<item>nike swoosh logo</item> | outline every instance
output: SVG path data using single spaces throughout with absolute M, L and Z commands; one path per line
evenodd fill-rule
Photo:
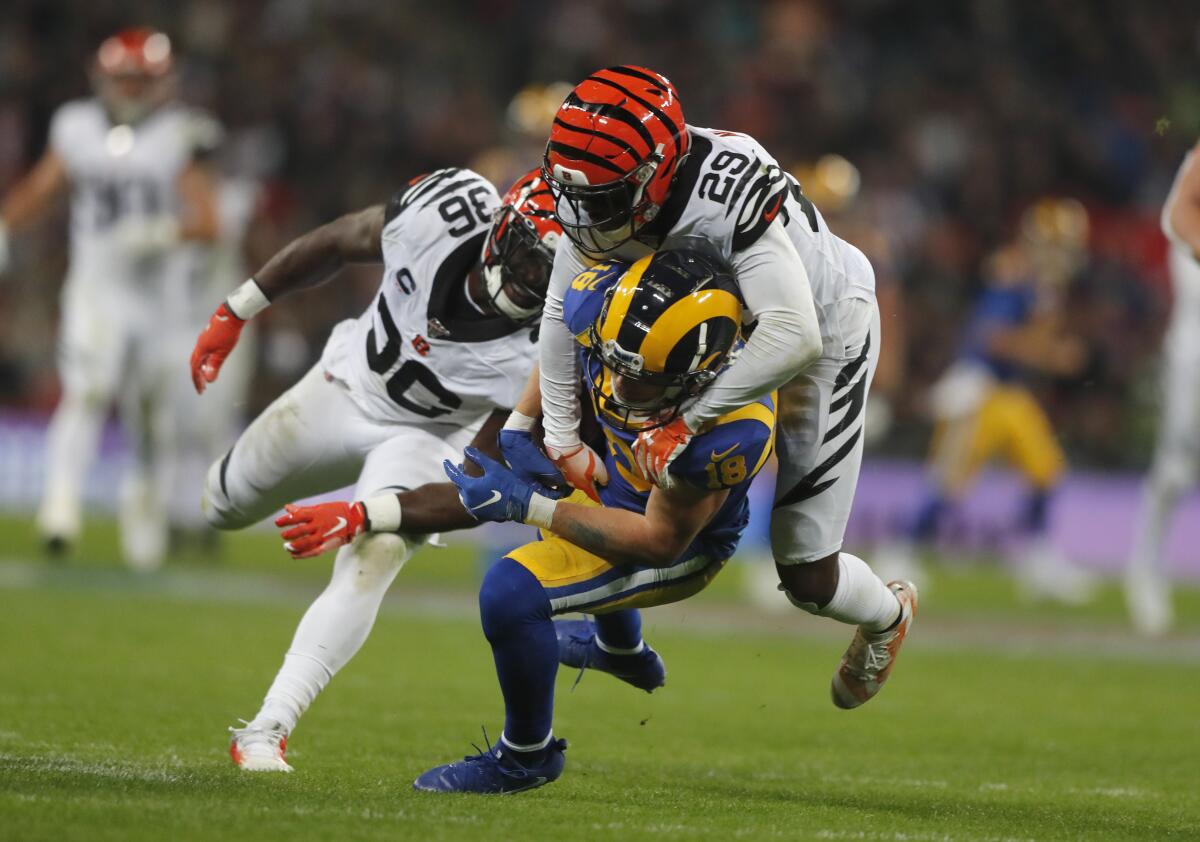
M 502 496 L 499 490 L 492 490 L 492 496 L 488 499 L 476 506 L 470 507 L 471 510 L 477 510 L 496 502 L 500 500 Z
M 719 453 L 715 451 L 711 452 L 711 461 L 717 462 L 727 456 L 736 449 L 740 445 L 740 441 L 738 443 Z
M 346 518 L 338 516 L 338 522 L 329 530 L 321 537 L 329 537 L 344 528 L 347 524 Z
M 219 315 L 215 315 L 215 319 L 219 321 L 228 321 L 229 317 L 222 315 L 217 314 Z

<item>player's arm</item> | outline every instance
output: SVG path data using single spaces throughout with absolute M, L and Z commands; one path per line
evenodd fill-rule
M 179 175 L 177 185 L 181 206 L 178 233 L 179 240 L 205 242 L 213 242 L 219 237 L 218 194 L 218 180 L 211 167 L 201 161 L 192 161 Z
M 1184 244 L 1199 261 L 1200 259 L 1200 143 L 1198 143 L 1180 172 L 1164 207 L 1162 221 L 1164 233 L 1175 242 Z
M 305 506 L 288 505 L 274 524 L 281 530 L 285 549 L 296 559 L 314 557 L 348 543 L 363 532 L 402 532 L 410 534 L 432 534 L 477 526 L 479 521 L 465 509 L 455 484 L 441 481 L 394 493 L 383 493 L 362 501 L 347 502 L 341 501 Z M 498 409 L 490 415 L 473 439 L 472 447 L 500 459 L 497 436 L 509 412 Z M 469 469 L 473 477 L 481 472 L 473 465 Z
M 381 237 L 385 219 L 384 206 L 378 205 L 347 215 L 307 233 L 289 243 L 229 296 L 218 308 L 199 337 L 191 358 L 192 379 L 197 392 L 203 392 L 206 384 L 215 380 L 224 361 L 235 346 L 245 322 L 263 310 L 280 296 L 327 281 L 348 263 L 378 262 L 382 260 Z
M 52 149 L 48 149 L 32 169 L 10 189 L 0 205 L 0 272 L 8 266 L 8 233 L 30 224 L 40 218 L 55 201 L 65 193 L 68 183 L 66 167 L 61 157 Z
M 578 250 L 564 237 L 557 248 L 539 331 L 539 383 L 545 443 L 564 451 L 573 449 L 580 444 L 578 391 L 579 375 L 575 341 L 564 321 L 563 302 L 570 281 L 587 268 Z
M 669 489 L 653 488 L 644 515 L 620 509 L 577 504 L 554 499 L 540 486 L 521 479 L 504 465 L 469 447 L 465 453 L 466 459 L 479 465 L 484 472 L 478 477 L 468 475 L 463 465 L 443 464 L 447 474 L 457 487 L 464 507 L 482 521 L 517 521 L 547 529 L 617 565 L 631 564 L 654 567 L 664 567 L 674 563 L 718 510 L 728 495 L 728 489 L 700 490 L 680 482 Z
M 684 450 L 693 435 L 718 417 L 762 398 L 798 374 L 821 355 L 822 342 L 808 273 L 779 218 L 775 218 L 754 242 L 733 255 L 733 265 L 745 305 L 758 323 L 736 360 L 708 387 L 700 398 L 669 424 L 639 435 L 632 451 L 640 471 L 658 485 L 670 484 L 669 464 Z
M 997 327 L 988 332 L 985 343 L 988 354 L 996 358 L 1017 364 L 1027 369 L 1058 377 L 1069 377 L 1079 373 L 1087 363 L 1088 351 L 1086 344 L 1077 337 L 1062 333 L 1055 318 L 1047 316 L 1035 318 L 1023 325 L 1012 327 Z
M 733 255 L 732 262 L 743 298 L 757 325 L 737 359 L 684 414 L 684 419 L 693 431 L 725 414 L 760 399 L 791 379 L 820 356 L 822 345 L 815 305 L 807 271 L 781 220 L 776 217 L 753 244 Z
M 650 567 L 666 567 L 678 560 L 702 529 L 721 507 L 729 493 L 727 489 L 716 491 L 700 490 L 679 482 L 668 489 L 653 487 L 644 514 L 616 508 L 596 507 L 560 501 L 555 504 L 548 528 L 552 532 L 616 565 L 628 564 Z

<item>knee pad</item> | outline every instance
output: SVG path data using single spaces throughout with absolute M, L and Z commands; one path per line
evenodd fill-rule
M 369 591 L 388 586 L 402 567 L 424 541 L 424 536 L 409 536 L 396 533 L 367 533 L 339 552 L 339 567 L 343 560 L 340 554 L 347 554 L 352 567 L 350 583 L 356 590 Z
M 528 569 L 510 558 L 505 557 L 491 567 L 485 575 L 479 593 L 479 601 L 481 621 L 485 635 L 490 642 L 503 637 L 522 624 L 547 619 L 551 616 L 549 601 L 540 582 Z

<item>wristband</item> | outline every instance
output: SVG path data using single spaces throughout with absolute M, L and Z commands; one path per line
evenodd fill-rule
M 401 505 L 395 492 L 375 496 L 362 502 L 367 517 L 369 532 L 398 532 L 401 524 Z
M 249 320 L 269 306 L 270 302 L 254 279 L 250 278 L 233 291 L 226 299 L 226 305 L 235 317 L 244 321 Z
M 510 413 L 502 429 L 526 432 L 531 432 L 538 419 L 524 414 L 514 409 Z
M 542 529 L 550 529 L 554 514 L 558 501 L 536 492 L 531 495 L 524 522 Z

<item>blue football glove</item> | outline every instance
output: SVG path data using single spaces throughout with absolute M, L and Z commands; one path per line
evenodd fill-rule
M 571 488 L 560 471 L 541 449 L 533 441 L 530 431 L 515 429 L 502 429 L 498 436 L 498 443 L 505 460 L 519 479 L 538 483 L 545 489 L 544 493 L 554 499 L 562 498 L 570 492 Z
M 465 457 L 478 465 L 484 472 L 483 476 L 473 477 L 466 474 L 462 463 L 456 466 L 448 460 L 444 461 L 443 466 L 448 478 L 457 486 L 460 499 L 467 511 L 478 520 L 497 522 L 511 521 L 525 522 L 530 501 L 534 493 L 547 490 L 519 478 L 506 466 L 492 459 L 473 447 L 467 447 L 464 452 Z

